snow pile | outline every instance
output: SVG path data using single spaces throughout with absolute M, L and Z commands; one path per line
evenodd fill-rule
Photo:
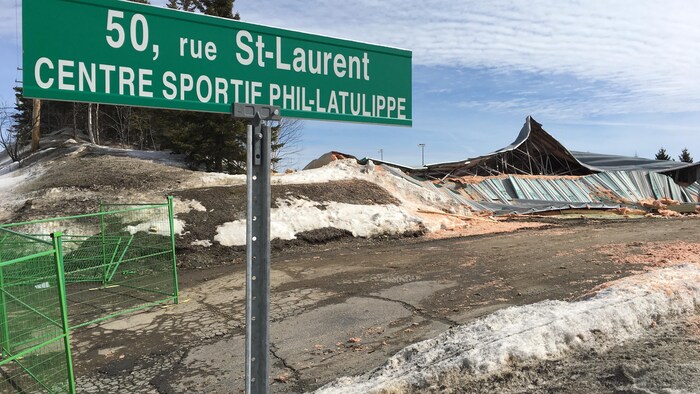
M 332 181 L 336 181 L 352 179 L 367 179 L 368 169 L 369 165 L 365 166 L 360 165 L 353 159 L 337 160 L 320 168 L 291 173 L 275 174 L 271 177 L 271 184 L 297 184 L 326 183 Z M 234 185 L 241 185 L 246 183 L 246 175 L 232 175 L 221 173 L 204 173 L 198 174 L 197 179 L 192 181 L 190 186 L 195 187 L 227 186 Z
M 331 162 L 331 163 L 319 168 L 284 174 L 279 174 L 272 177 L 271 184 L 296 184 L 323 183 L 331 181 L 335 181 L 351 179 L 368 179 L 369 165 L 364 166 L 357 163 L 356 159 L 344 159 Z
M 11 162 L 8 155 L 7 159 L 3 158 L 0 158 L 0 177 L 11 172 L 16 170 L 21 167 L 18 165 L 21 163 L 17 162 Z
M 677 315 L 694 313 L 700 304 L 700 267 L 687 264 L 662 269 L 613 282 L 594 297 L 579 302 L 546 301 L 530 305 L 509 308 L 495 313 L 471 324 L 452 329 L 435 338 L 406 347 L 388 360 L 382 367 L 361 376 L 341 378 L 319 389 L 316 393 L 404 393 L 437 388 L 442 385 L 457 387 L 471 377 L 504 370 L 510 365 L 529 361 L 560 358 L 573 349 L 589 348 L 600 350 L 639 336 L 656 325 L 657 321 Z
M 453 214 L 470 215 L 470 210 L 453 200 L 427 187 L 423 187 L 406 179 L 392 174 L 370 161 L 365 165 L 360 165 L 353 159 L 345 159 L 332 162 L 320 168 L 272 177 L 272 184 L 288 184 L 321 183 L 332 181 L 350 179 L 362 179 L 376 184 L 384 188 L 393 196 L 402 202 L 405 207 L 415 211 L 419 209 L 442 210 Z
M 278 208 L 272 209 L 270 227 L 271 239 L 295 240 L 295 233 L 330 227 L 350 231 L 355 237 L 369 237 L 384 234 L 398 234 L 410 231 L 417 231 L 421 229 L 421 221 L 395 205 L 357 205 L 334 202 L 320 203 L 302 199 L 277 200 Z M 213 239 L 225 246 L 246 245 L 246 220 L 236 220 L 217 227 L 217 234 Z
M 355 179 L 363 180 L 374 183 L 382 187 L 401 202 L 401 206 L 389 205 L 358 205 L 333 202 L 313 202 L 306 199 L 286 199 L 277 201 L 278 208 L 271 210 L 271 237 L 286 240 L 294 239 L 296 233 L 327 227 L 332 227 L 349 231 L 356 237 L 369 237 L 384 234 L 397 234 L 422 230 L 435 231 L 465 224 L 462 220 L 446 215 L 425 214 L 420 211 L 442 212 L 440 210 L 458 215 L 470 216 L 469 210 L 455 201 L 427 187 L 423 187 L 374 165 L 371 161 L 365 165 L 360 165 L 353 159 L 333 161 L 325 167 L 288 174 L 282 174 L 272 177 L 271 184 L 306 184 Z M 217 233 L 214 240 L 226 246 L 245 245 L 246 231 L 245 220 L 236 220 L 217 227 Z
M 124 231 L 128 232 L 133 235 L 139 232 L 144 232 L 166 236 L 170 236 L 169 222 L 163 222 L 161 219 L 153 218 L 143 221 L 144 215 L 147 215 L 146 211 L 138 210 L 136 211 L 122 213 L 122 220 L 129 222 L 141 222 L 136 225 L 129 225 L 125 227 Z M 206 208 L 197 200 L 184 199 L 174 198 L 174 209 L 175 215 L 189 212 L 193 210 L 202 212 L 206 212 Z M 175 217 L 173 223 L 173 227 L 175 235 L 182 235 L 184 231 L 186 224 L 184 220 Z
M 401 202 L 401 206 L 389 205 L 356 205 L 329 201 L 321 203 L 303 199 L 286 199 L 277 201 L 278 208 L 273 209 L 271 213 L 271 237 L 286 240 L 294 239 L 296 233 L 327 227 L 332 227 L 349 231 L 356 237 L 369 237 L 384 234 L 398 234 L 426 229 L 432 231 L 455 225 L 446 223 L 450 218 L 431 215 L 422 215 L 420 211 L 441 209 L 449 212 L 467 216 L 471 213 L 464 207 L 447 197 L 388 172 L 370 162 L 366 165 L 360 165 L 353 159 L 335 161 L 321 168 L 274 176 L 271 181 L 272 184 L 304 184 L 356 179 L 372 182 L 382 187 Z M 226 246 L 245 245 L 246 237 L 246 227 L 245 220 L 236 220 L 217 227 L 217 233 L 214 240 Z

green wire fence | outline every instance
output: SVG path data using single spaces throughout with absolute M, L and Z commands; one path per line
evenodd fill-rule
M 0 231 L 0 241 L 3 246 L 0 256 L 0 348 L 2 356 L 0 360 L 0 392 L 37 393 L 75 393 L 74 381 L 69 340 L 69 334 L 60 233 L 56 233 L 50 242 L 9 231 Z
M 0 392 L 42 392 L 59 393 L 73 390 L 72 369 L 68 339 L 71 330 L 124 314 L 172 301 L 178 303 L 178 287 L 175 255 L 173 199 L 163 204 L 103 204 L 97 213 L 19 223 L 0 225 L 0 341 L 3 356 L 0 362 L 0 373 L 5 386 L 0 383 Z M 58 372 L 63 366 L 70 371 L 70 379 Z M 32 382 L 38 386 L 23 386 Z M 55 380 L 60 375 L 64 380 Z

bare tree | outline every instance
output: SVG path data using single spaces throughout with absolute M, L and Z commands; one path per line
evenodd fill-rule
M 3 108 L 0 112 L 0 145 L 8 154 L 13 161 L 17 161 L 16 158 L 17 148 L 15 147 L 14 138 L 10 129 L 9 126 L 11 123 L 11 119 L 6 109 Z
M 25 145 L 31 136 L 32 125 L 28 128 L 24 128 L 20 126 L 13 125 L 13 121 L 12 114 L 7 110 L 8 106 L 1 104 L 3 108 L 0 112 L 0 147 L 5 150 L 12 161 L 21 163 L 21 161 L 25 152 Z
M 114 130 L 123 148 L 129 145 L 132 114 L 132 106 L 113 106 L 113 112 L 104 112 L 104 114 L 110 121 L 109 127 Z
M 282 166 L 291 167 L 297 164 L 297 159 L 296 155 L 301 151 L 301 140 L 304 123 L 299 119 L 283 118 L 277 126 L 273 127 L 272 158 L 272 166 L 274 171 L 278 171 Z
M 153 150 L 157 150 L 154 134 L 154 114 L 153 110 L 136 108 L 132 112 L 132 118 L 130 123 L 132 128 L 137 134 L 138 140 L 134 142 L 138 147 L 139 150 L 149 149 L 151 146 Z

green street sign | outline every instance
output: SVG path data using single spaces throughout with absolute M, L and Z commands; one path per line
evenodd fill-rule
M 298 32 L 116 0 L 24 0 L 22 8 L 24 91 L 26 97 L 224 113 L 230 113 L 233 102 L 279 106 L 285 117 L 411 126 L 412 122 L 412 55 L 410 51 Z

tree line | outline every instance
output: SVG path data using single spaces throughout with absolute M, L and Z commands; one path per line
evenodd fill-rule
M 189 167 L 200 170 L 231 173 L 244 173 L 246 162 L 246 125 L 244 121 L 232 119 L 231 115 L 156 109 L 126 106 L 44 100 L 40 101 L 24 98 L 21 87 L 15 87 L 15 106 L 10 111 L 7 105 L 0 115 L 0 147 L 5 149 L 12 159 L 19 162 L 29 153 L 39 148 L 37 138 L 32 139 L 32 130 L 54 131 L 68 128 L 72 129 L 75 137 L 79 136 L 78 130 L 82 130 L 92 144 L 113 145 L 143 150 L 168 150 L 183 154 Z M 290 166 L 297 150 L 303 124 L 297 120 L 284 119 L 273 127 L 273 168 L 278 169 L 282 161 Z M 240 16 L 233 8 L 234 0 L 168 0 L 168 8 L 239 20 Z M 135 2 L 148 4 L 149 0 L 129 0 Z M 35 117 L 40 112 L 40 118 Z
M 690 154 L 687 148 L 684 148 L 678 158 L 680 162 L 693 163 L 693 158 Z M 669 156 L 665 148 L 661 147 L 655 156 L 655 160 L 664 160 L 668 161 L 673 159 Z

